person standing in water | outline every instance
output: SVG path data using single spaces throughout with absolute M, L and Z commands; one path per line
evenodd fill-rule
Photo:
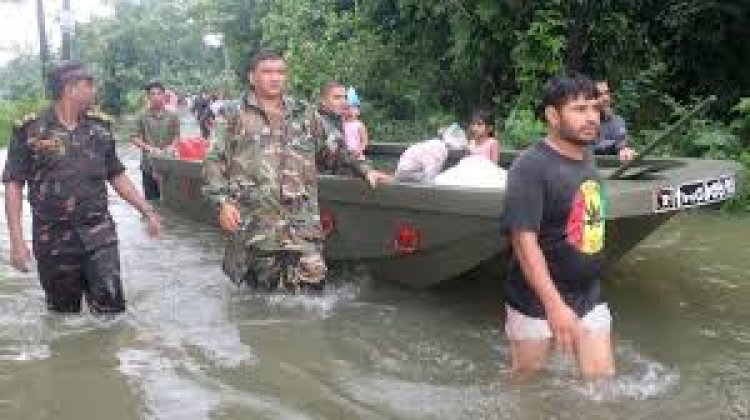
M 480 155 L 485 157 L 491 161 L 497 163 L 499 158 L 499 145 L 498 141 L 494 136 L 494 121 L 491 113 L 485 110 L 477 110 L 472 113 L 469 129 L 468 150 L 470 154 Z
M 266 50 L 254 55 L 246 72 L 249 88 L 238 106 L 229 110 L 226 135 L 215 142 L 204 162 L 205 194 L 215 206 L 219 225 L 228 234 L 223 269 L 231 281 L 266 290 L 284 290 L 294 292 L 322 287 L 327 269 L 322 253 L 323 240 L 318 203 L 318 174 L 346 168 L 374 187 L 391 178 L 371 168 L 367 162 L 357 160 L 348 150 L 338 129 L 336 112 L 344 102 L 339 99 L 335 89 L 325 91 L 326 114 L 322 115 L 311 106 L 286 94 L 287 65 L 281 53 Z
M 597 139 L 600 118 L 596 87 L 591 80 L 583 76 L 553 78 L 545 85 L 542 102 L 548 134 L 524 151 L 514 162 L 510 170 L 504 209 L 505 222 L 513 252 L 506 283 L 506 317 L 505 330 L 511 346 L 512 375 L 517 379 L 526 378 L 543 368 L 554 342 L 560 351 L 575 356 L 583 377 L 595 379 L 613 375 L 615 371 L 611 339 L 611 317 L 609 309 L 601 296 L 606 201 L 603 184 L 595 167 L 589 147 Z
M 144 89 L 147 101 L 147 108 L 137 120 L 135 132 L 132 137 L 133 144 L 141 150 L 141 166 L 143 190 L 146 199 L 150 201 L 159 200 L 161 195 L 160 184 L 154 170 L 152 162 L 152 156 L 161 154 L 174 148 L 180 136 L 180 124 L 179 117 L 174 113 L 166 109 L 166 89 L 161 82 L 154 80 L 145 85 Z
M 39 116 L 31 115 L 15 124 L 2 180 L 5 184 L 5 207 L 10 240 L 11 266 L 22 271 L 28 271 L 31 257 L 22 233 L 22 193 L 24 185 L 28 185 L 28 197 L 32 210 L 33 249 L 37 262 L 39 276 L 49 310 L 64 313 L 79 313 L 84 295 L 92 313 L 109 314 L 124 311 L 125 306 L 120 277 L 120 264 L 116 228 L 108 207 L 108 184 L 126 201 L 138 210 L 144 218 L 150 237 L 159 236 L 160 218 L 134 187 L 117 155 L 109 119 L 101 114 L 89 111 L 93 104 L 96 90 L 93 77 L 81 63 L 65 62 L 51 70 L 50 83 L 53 104 Z

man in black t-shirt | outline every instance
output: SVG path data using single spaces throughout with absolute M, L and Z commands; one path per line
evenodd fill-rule
M 553 78 L 545 86 L 543 103 L 548 135 L 530 147 L 517 158 L 510 169 L 504 213 L 514 255 L 506 283 L 506 332 L 511 344 L 512 370 L 516 378 L 526 377 L 542 368 L 554 341 L 562 352 L 576 355 L 582 374 L 588 378 L 611 376 L 614 372 L 610 333 L 611 317 L 607 305 L 601 300 L 600 285 L 606 204 L 602 182 L 598 175 L 588 146 L 597 139 L 599 127 L 599 113 L 596 88 L 592 81 L 582 76 Z

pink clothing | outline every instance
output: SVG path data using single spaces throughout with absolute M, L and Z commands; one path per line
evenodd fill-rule
M 489 138 L 480 144 L 476 144 L 470 141 L 469 148 L 470 154 L 481 155 L 494 162 L 497 162 L 499 157 L 499 149 L 497 140 L 493 138 Z
M 352 151 L 356 153 L 360 158 L 365 158 L 361 154 L 364 146 L 362 143 L 361 129 L 363 125 L 361 121 L 357 120 L 352 121 L 343 121 L 344 136 L 347 147 Z

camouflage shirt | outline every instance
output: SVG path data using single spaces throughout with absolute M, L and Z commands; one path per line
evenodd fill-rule
M 322 240 L 318 204 L 318 171 L 331 173 L 340 168 L 345 168 L 363 178 L 369 169 L 366 163 L 358 160 L 346 147 L 340 129 L 330 120 L 322 116 L 307 104 L 289 97 L 284 97 L 281 116 L 270 115 L 262 109 L 251 90 L 237 108 L 229 110 L 226 135 L 214 144 L 204 163 L 205 193 L 216 206 L 228 200 L 239 206 L 243 219 L 241 231 L 233 237 L 245 246 L 268 251 L 289 250 L 309 251 L 318 249 L 318 245 Z
M 108 121 L 99 114 L 88 113 L 81 116 L 78 126 L 72 131 L 64 127 L 58 120 L 54 110 L 50 108 L 38 117 L 31 117 L 17 124 L 14 129 L 2 178 L 3 182 L 13 181 L 28 184 L 28 197 L 33 211 L 33 231 L 34 249 L 37 254 L 60 254 L 80 251 L 82 245 L 85 250 L 93 250 L 116 241 L 115 226 L 108 209 L 108 192 L 106 182 L 126 170 L 115 153 L 115 144 Z
M 141 138 L 147 144 L 156 148 L 163 149 L 172 144 L 175 139 L 179 138 L 180 134 L 180 124 L 179 117 L 175 114 L 166 110 L 158 111 L 154 111 L 147 109 L 139 118 L 136 123 L 136 130 L 135 135 Z M 143 150 L 141 156 L 141 168 L 147 172 L 151 172 L 152 166 L 149 152 Z

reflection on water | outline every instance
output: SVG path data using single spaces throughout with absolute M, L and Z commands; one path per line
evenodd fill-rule
M 575 377 L 570 360 L 555 358 L 540 378 L 520 386 L 506 382 L 508 349 L 501 332 L 501 298 L 489 278 L 482 287 L 447 288 L 438 292 L 411 291 L 377 283 L 354 269 L 337 271 L 338 283 L 319 296 L 292 296 L 260 294 L 231 285 L 220 272 L 221 241 L 214 229 L 167 215 L 163 239 L 148 241 L 136 213 L 114 196 L 111 204 L 120 232 L 123 273 L 130 311 L 112 320 L 101 320 L 87 315 L 62 317 L 47 314 L 35 274 L 14 273 L 7 267 L 8 243 L 0 244 L 0 418 L 45 419 L 154 419 L 341 418 L 494 419 L 747 418 L 750 414 L 750 296 L 749 220 L 698 212 L 676 218 L 621 262 L 610 274 L 605 286 L 614 311 L 619 375 L 606 383 L 584 384 Z M 137 176 L 133 153 L 125 151 L 132 175 Z M 0 234 L 7 235 L 3 220 Z

